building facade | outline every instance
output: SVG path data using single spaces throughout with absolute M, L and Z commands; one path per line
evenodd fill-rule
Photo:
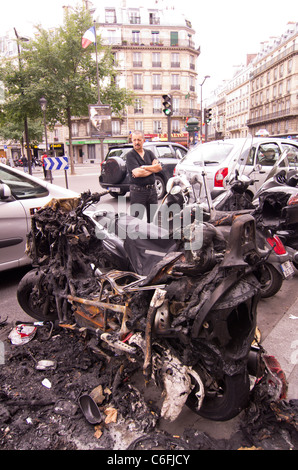
M 245 137 L 247 134 L 256 135 L 264 133 L 276 137 L 298 138 L 298 32 L 298 24 L 288 24 L 286 32 L 281 36 L 263 44 L 262 50 L 254 56 L 247 56 L 247 64 L 235 73 L 234 77 L 217 90 L 215 91 L 208 107 L 212 107 L 213 118 L 208 127 L 208 140 L 219 138 Z
M 298 24 L 291 26 L 281 38 L 276 38 L 272 44 L 268 44 L 258 55 L 254 63 L 254 67 L 251 76 L 251 84 L 250 91 L 251 95 L 250 106 L 250 115 L 247 125 L 252 135 L 256 134 L 260 128 L 264 128 L 272 135 L 282 137 L 293 137 L 298 135 L 298 103 L 297 99 L 298 85 Z
M 191 28 L 191 23 L 166 2 L 157 2 L 150 7 L 133 7 L 134 2 L 127 1 L 115 2 L 111 1 L 110 5 L 98 9 L 98 32 L 104 44 L 111 46 L 115 59 L 115 63 L 118 74 L 117 78 L 119 86 L 133 91 L 135 96 L 133 106 L 128 106 L 122 119 L 113 119 L 113 135 L 128 135 L 134 130 L 142 130 L 148 138 L 167 138 L 167 119 L 162 110 L 162 95 L 171 94 L 173 111 L 171 122 L 171 128 L 175 139 L 179 141 L 179 135 L 184 141 L 187 135 L 184 131 L 187 118 L 199 116 L 196 85 L 197 71 L 196 60 L 201 52 L 195 45 L 194 37 L 195 31 Z

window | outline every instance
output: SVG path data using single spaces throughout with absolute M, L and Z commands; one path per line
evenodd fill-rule
M 161 67 L 161 56 L 160 52 L 153 52 L 152 57 L 152 66 L 155 67 Z
M 92 159 L 90 160 L 96 159 L 95 144 L 90 144 L 87 146 L 88 152 L 88 159 Z
M 136 89 L 143 89 L 142 78 L 142 74 L 133 74 L 133 88 Z
M 74 136 L 78 136 L 78 124 L 77 122 L 73 122 L 72 125 L 72 135 Z
M 180 131 L 180 121 L 176 119 L 172 119 L 172 132 L 179 133 Z
M 153 90 L 160 90 L 162 89 L 161 80 L 161 74 L 153 74 L 152 77 L 152 84 Z
M 158 121 L 153 121 L 153 133 L 161 133 L 162 131 L 162 125 L 160 120 L 156 120 Z
M 132 9 L 128 11 L 129 19 L 130 24 L 140 24 L 141 21 L 139 9 Z
M 157 97 L 153 98 L 153 114 L 158 114 L 162 112 L 161 99 L 162 98 L 158 98 Z
M 107 38 L 108 44 L 116 44 L 117 42 L 117 34 L 116 30 L 113 30 L 111 29 L 107 31 Z
M 135 130 L 142 131 L 143 131 L 143 121 L 138 120 L 136 121 L 135 122 Z
M 288 64 L 288 73 L 291 73 L 292 72 L 293 60 L 291 59 L 289 59 Z
M 175 97 L 173 97 L 173 112 L 179 112 L 179 105 L 180 103 L 179 98 Z
M 286 91 L 288 93 L 290 93 L 291 89 L 291 79 L 288 79 L 287 81 L 286 88 L 287 86 Z
M 180 90 L 179 78 L 179 74 L 172 74 L 171 79 L 171 89 L 174 90 Z
M 16 199 L 20 199 L 37 198 L 46 196 L 49 194 L 47 189 L 35 182 L 28 179 L 24 176 L 15 174 L 9 170 L 9 168 L 6 169 L 0 168 L 0 180 L 3 184 L 7 184 L 10 188 L 12 194 Z
M 270 71 L 268 71 L 267 74 L 267 84 L 270 84 Z
M 190 58 L 190 68 L 191 70 L 195 70 L 195 57 L 191 55 Z
M 152 32 L 151 33 L 151 43 L 154 44 L 159 44 L 160 42 L 160 33 L 156 31 Z
M 159 157 L 165 157 L 172 158 L 176 158 L 173 154 L 170 147 L 166 145 L 162 146 L 157 146 L 156 149 Z
M 141 67 L 142 65 L 142 54 L 139 52 L 134 52 L 133 55 L 133 66 L 136 67 Z
M 149 12 L 149 21 L 150 25 L 158 25 L 160 24 L 160 20 L 159 15 L 157 11 L 152 11 L 154 12 Z
M 120 121 L 116 121 L 112 120 L 112 135 L 117 135 L 121 134 Z M 89 146 L 90 148 L 90 145 Z
M 288 150 L 287 157 L 289 161 L 289 166 L 292 167 L 294 166 L 295 167 L 297 166 L 298 158 L 298 148 L 295 146 L 291 144 L 285 143 L 287 144 L 281 143 L 283 151 L 286 149 Z
M 111 24 L 113 24 L 117 22 L 116 19 L 116 12 L 114 8 L 109 9 L 108 7 L 106 10 L 105 8 L 105 22 Z
M 259 146 L 256 159 L 256 164 L 260 164 L 263 166 L 273 166 L 275 162 L 276 162 L 280 155 L 280 150 L 278 145 L 274 143 L 266 143 Z
M 180 57 L 179 53 L 172 53 L 171 56 L 171 67 L 180 67 Z
M 276 84 L 273 88 L 273 98 L 274 100 L 277 96 L 277 89 Z
M 140 44 L 140 31 L 132 31 L 132 40 L 133 44 Z
M 139 113 L 143 113 L 142 100 L 141 98 L 136 98 L 135 101 L 134 108 L 134 112 L 135 114 Z
M 178 31 L 175 31 L 170 33 L 170 42 L 171 46 L 178 46 Z

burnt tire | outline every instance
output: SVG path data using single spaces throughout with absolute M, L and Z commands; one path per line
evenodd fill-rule
M 261 285 L 261 298 L 268 298 L 274 296 L 280 289 L 283 283 L 283 277 L 281 273 L 279 273 L 275 267 L 268 263 L 265 263 L 264 268 L 263 266 L 263 271 L 259 280 Z
M 207 390 L 200 409 L 197 409 L 197 400 L 195 394 L 196 388 L 193 389 L 186 402 L 186 404 L 192 411 L 205 418 L 210 420 L 221 421 L 226 421 L 231 419 L 238 415 L 247 405 L 249 399 L 250 387 L 249 377 L 247 371 L 244 372 L 233 376 L 224 375 L 222 379 L 218 383 L 218 391 L 211 394 Z
M 107 159 L 104 166 L 104 175 L 103 180 L 105 183 L 114 184 L 120 183 L 125 177 L 127 172 L 126 167 L 126 163 L 119 157 L 112 157 Z
M 46 296 L 42 289 L 42 284 L 47 281 L 44 273 L 37 269 L 35 269 L 27 273 L 21 280 L 18 286 L 17 293 L 17 298 L 20 306 L 28 315 L 37 320 L 42 321 L 54 321 L 58 319 L 58 317 L 54 302 L 54 298 L 50 294 Z

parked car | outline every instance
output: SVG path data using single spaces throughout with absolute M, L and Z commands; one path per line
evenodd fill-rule
M 78 194 L 70 190 L 51 184 L 36 177 L 26 174 L 22 171 L 9 167 L 4 164 L 0 164 L 0 271 L 26 265 L 31 263 L 31 259 L 25 254 L 27 234 L 31 228 L 31 217 L 37 209 L 43 206 L 53 198 L 62 198 L 77 197 Z
M 123 144 L 125 145 L 110 148 L 104 161 L 101 166 L 101 173 L 99 177 L 99 182 L 102 187 L 110 190 L 112 196 L 117 197 L 126 194 L 129 190 L 129 175 L 126 166 L 126 154 L 133 148 L 132 144 Z M 144 142 L 144 148 L 151 150 L 162 165 L 162 171 L 156 174 L 156 186 L 159 200 L 164 196 L 168 179 L 173 176 L 173 172 L 176 165 L 187 153 L 187 149 L 183 146 L 179 144 L 170 142 Z
M 270 170 L 283 151 L 288 148 L 292 149 L 291 156 L 290 166 L 294 165 L 298 160 L 298 143 L 289 139 L 275 138 L 254 138 L 250 137 L 245 138 L 220 140 L 202 144 L 198 144 L 190 150 L 182 160 L 177 165 L 175 171 L 175 176 L 184 176 L 189 180 L 193 175 L 205 172 L 208 186 L 211 192 L 212 197 L 223 191 L 225 179 L 238 167 L 242 174 L 248 175 L 255 180 L 254 185 L 249 187 L 249 192 L 253 195 L 265 180 Z

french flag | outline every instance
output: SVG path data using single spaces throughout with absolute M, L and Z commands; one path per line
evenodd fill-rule
M 89 28 L 84 34 L 82 38 L 82 46 L 83 48 L 87 48 L 92 42 L 95 43 L 96 41 L 96 33 L 94 25 L 93 27 Z

